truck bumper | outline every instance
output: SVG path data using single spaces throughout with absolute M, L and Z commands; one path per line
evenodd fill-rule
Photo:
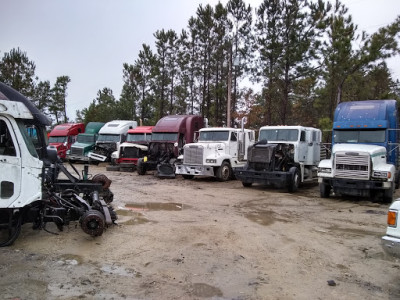
M 245 183 L 259 183 L 265 185 L 271 185 L 282 188 L 288 186 L 292 179 L 293 174 L 286 172 L 279 171 L 269 172 L 263 171 L 245 170 L 242 168 L 235 168 L 234 173 L 237 179 Z
M 210 166 L 198 165 L 193 165 L 177 164 L 176 167 L 175 173 L 179 175 L 186 175 L 205 176 L 215 176 L 214 171 L 214 167 Z
M 400 258 L 400 239 L 395 237 L 389 236 L 384 236 L 381 241 L 382 247 L 385 252 L 390 255 L 395 257 Z
M 89 161 L 89 157 L 85 156 L 69 155 L 67 155 L 67 160 L 78 161 L 90 162 Z
M 319 177 L 318 181 L 320 182 L 318 183 L 323 183 L 328 184 L 335 188 L 336 187 L 341 188 L 358 189 L 379 190 L 390 189 L 392 186 L 392 182 L 388 181 L 363 180 L 359 180 L 339 178 L 327 178 Z
M 107 157 L 93 152 L 90 152 L 89 154 L 89 158 L 96 160 L 101 161 L 103 162 L 107 160 Z
M 139 158 L 121 158 L 117 160 L 117 164 L 132 164 L 137 165 L 138 159 Z
M 370 191 L 379 191 L 388 190 L 392 188 L 393 182 L 385 181 L 363 180 L 359 180 L 339 178 L 323 178 L 319 177 L 318 182 L 326 185 L 330 185 L 333 189 L 335 193 L 338 193 L 342 195 L 359 196 L 366 197 L 370 196 Z

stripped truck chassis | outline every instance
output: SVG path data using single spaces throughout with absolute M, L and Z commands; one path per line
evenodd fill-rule
M 26 223 L 33 223 L 32 229 L 42 229 L 47 231 L 46 224 L 50 222 L 55 223 L 58 229 L 62 232 L 64 226 L 69 224 L 72 221 L 79 221 L 81 227 L 84 232 L 92 236 L 100 236 L 106 228 L 116 221 L 117 216 L 110 204 L 113 200 L 113 194 L 110 189 L 111 181 L 104 174 L 98 174 L 89 179 L 88 168 L 86 164 L 81 176 L 72 163 L 71 166 L 78 177 L 71 174 L 59 159 L 53 155 L 53 161 L 47 163 L 44 173 L 43 195 L 42 199 L 34 202 L 22 208 L 6 208 L 0 210 L 0 247 L 9 246 L 17 239 L 21 231 L 22 225 Z M 63 173 L 67 179 L 58 179 L 59 173 Z

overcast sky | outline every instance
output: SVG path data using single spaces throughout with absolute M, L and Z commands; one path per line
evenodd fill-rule
M 144 42 L 154 48 L 154 32 L 163 29 L 173 29 L 178 33 L 186 29 L 190 16 L 195 16 L 198 6 L 207 4 L 216 5 L 219 0 L 63 0 L 1 0 L 0 21 L 0 58 L 12 49 L 19 47 L 36 65 L 36 74 L 41 81 L 49 80 L 52 86 L 58 76 L 68 75 L 71 79 L 67 92 L 67 114 L 70 119 L 75 119 L 75 110 L 86 108 L 97 95 L 98 90 L 108 87 L 112 89 L 115 97 L 119 99 L 122 87 L 122 63 L 133 64 Z M 347 6 L 355 24 L 362 30 L 372 33 L 381 27 L 393 22 L 400 13 L 400 0 L 341 0 Z M 400 56 L 387 61 L 395 79 L 400 79 Z M 254 8 L 258 7 L 262 0 L 244 0 Z

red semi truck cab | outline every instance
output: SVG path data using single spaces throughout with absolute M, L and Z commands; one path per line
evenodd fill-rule
M 71 146 L 75 141 L 76 137 L 79 133 L 83 133 L 85 130 L 85 125 L 82 123 L 66 123 L 55 126 L 49 135 L 49 146 L 57 149 L 57 154 L 61 159 L 65 159 L 67 150 L 69 150 Z

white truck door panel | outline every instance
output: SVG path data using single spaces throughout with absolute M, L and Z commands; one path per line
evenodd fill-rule
M 17 145 L 15 136 L 10 123 L 6 118 L 0 116 L 0 162 L 1 166 L 0 177 L 0 208 L 6 208 L 20 196 L 21 190 L 21 161 L 19 148 Z

